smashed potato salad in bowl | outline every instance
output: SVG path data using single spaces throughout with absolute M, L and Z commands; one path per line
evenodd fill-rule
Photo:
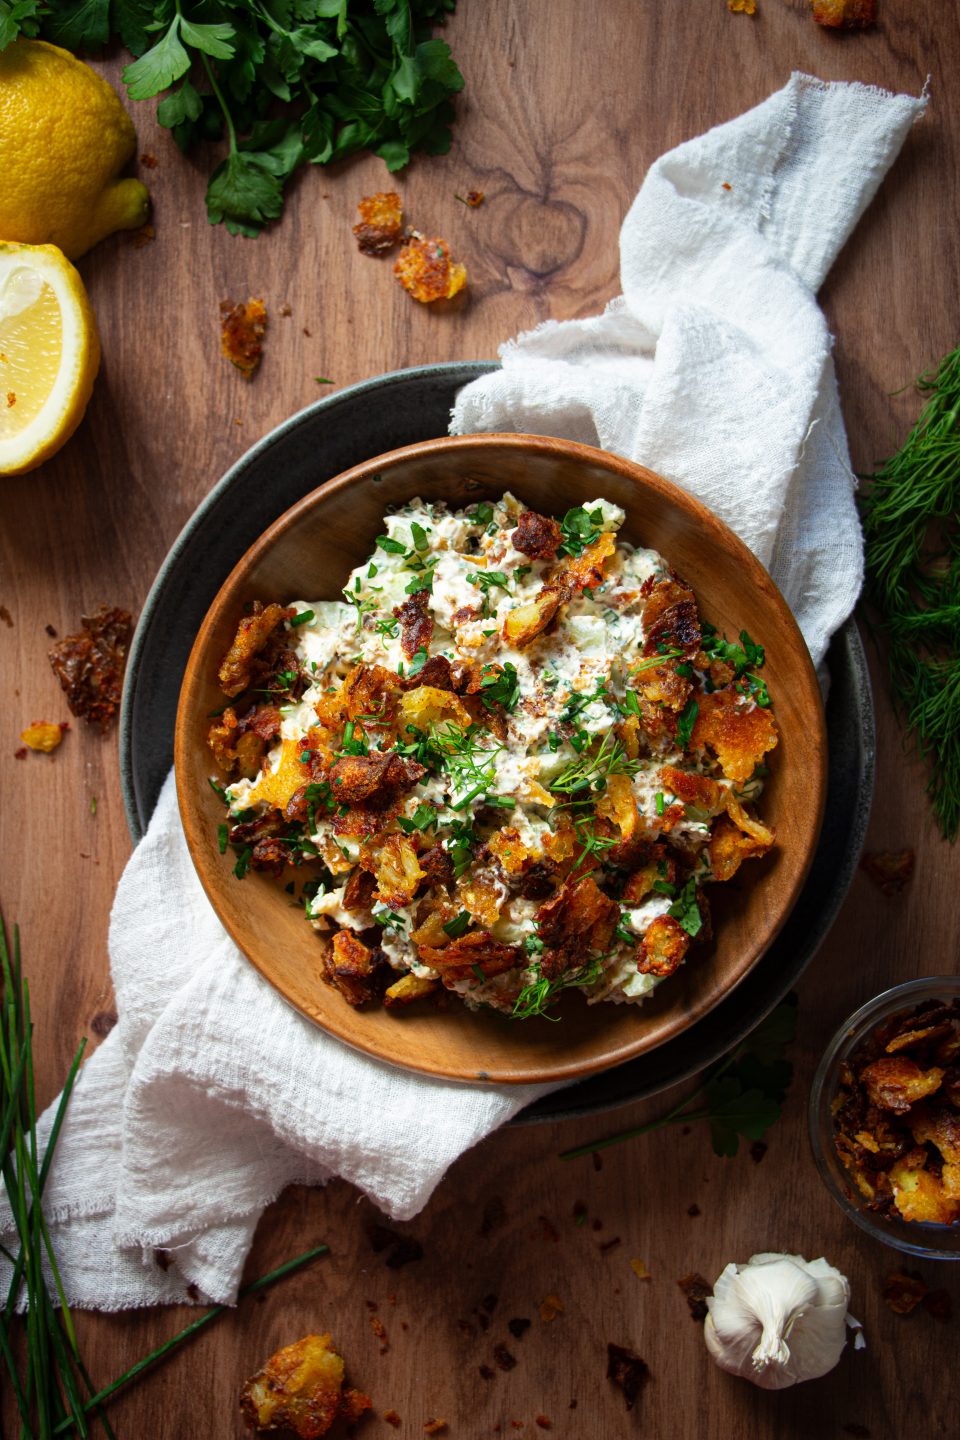
M 323 1024 L 340 1010 L 339 1034 L 375 1014 L 379 1028 L 407 1029 L 414 1017 L 441 1018 L 445 1028 L 481 1017 L 511 1037 L 530 1030 L 508 1022 L 562 1016 L 555 1045 L 576 1007 L 626 1016 L 681 972 L 707 966 L 728 915 L 712 917 L 711 897 L 729 884 L 737 908 L 783 845 L 762 793 L 783 752 L 766 634 L 712 623 L 710 603 L 627 519 L 623 506 L 598 488 L 573 506 L 533 505 L 507 487 L 474 500 L 441 497 L 435 482 L 397 503 L 386 494 L 357 564 L 341 564 L 342 588 L 308 586 L 296 573 L 219 614 L 220 647 L 202 646 L 203 686 L 215 683 L 221 700 L 204 714 L 205 785 L 221 812 L 204 823 L 216 838 L 217 899 L 228 905 L 267 874 L 277 910 L 297 910 L 314 990 L 325 989 Z

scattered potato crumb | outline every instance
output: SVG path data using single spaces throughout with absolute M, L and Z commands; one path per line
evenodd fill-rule
M 402 248 L 393 269 L 403 287 L 420 303 L 430 303 L 439 299 L 451 299 L 464 288 L 467 282 L 467 274 L 464 265 L 453 261 L 446 241 L 438 237 L 427 238 L 415 230 Z
M 900 851 L 881 851 L 864 854 L 859 865 L 883 893 L 889 896 L 900 893 L 908 883 L 913 874 L 915 866 L 915 853 L 911 848 Z
M 394 192 L 379 192 L 373 196 L 365 197 L 358 203 L 360 222 L 352 227 L 361 253 L 373 256 L 385 254 L 399 242 L 403 228 L 403 212 L 401 198 Z
M 751 16 L 756 15 L 756 0 L 727 0 L 727 8 L 732 13 L 742 13 Z
M 146 223 L 130 233 L 129 241 L 133 248 L 142 248 L 151 243 L 155 238 L 155 228 L 151 223 Z
M 843 29 L 847 30 L 868 28 L 876 23 L 876 0 L 813 0 L 812 12 L 815 21 L 826 28 Z
M 402 1423 L 401 1416 L 394 1410 L 392 1409 L 382 1413 L 382 1419 L 394 1428 L 399 1428 Z
M 653 1279 L 651 1275 L 642 1259 L 634 1257 L 630 1260 L 630 1264 L 636 1276 L 642 1280 L 648 1280 Z
M 549 1322 L 555 1319 L 557 1315 L 564 1313 L 564 1305 L 556 1295 L 550 1294 L 541 1303 L 539 1307 L 540 1318 L 545 1322 Z
M 158 162 L 156 156 L 151 153 L 145 153 L 140 155 L 140 163 L 148 169 L 152 169 L 156 168 Z
M 16 403 L 17 398 L 16 393 L 11 391 L 6 393 L 6 403 L 8 408 L 12 408 Z
M 425 1422 L 423 1429 L 425 1433 L 432 1435 L 437 1435 L 446 1433 L 448 1429 L 448 1424 L 446 1420 L 442 1418 L 437 1418 Z
M 251 381 L 261 362 L 264 336 L 267 324 L 267 309 L 262 299 L 250 298 L 246 304 L 224 301 L 220 303 L 221 325 L 221 353 L 238 369 L 245 380 Z
M 910 1314 L 923 1300 L 928 1291 L 928 1287 L 917 1272 L 894 1271 L 888 1276 L 883 1286 L 882 1295 L 884 1302 L 894 1313 L 902 1315 Z
M 51 753 L 61 744 L 64 733 L 69 727 L 68 722 L 54 723 L 42 721 L 34 721 L 21 734 L 20 738 L 29 749 L 45 753 Z

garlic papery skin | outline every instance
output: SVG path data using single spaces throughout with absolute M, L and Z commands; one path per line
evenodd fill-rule
M 709 1352 L 722 1368 L 763 1388 L 778 1389 L 824 1375 L 836 1365 L 846 1342 L 846 1325 L 858 1325 L 846 1312 L 851 1289 L 846 1278 L 823 1258 L 809 1261 L 798 1255 L 763 1253 L 754 1255 L 745 1265 L 728 1264 L 716 1282 L 713 1296 L 707 1299 L 708 1314 L 704 1333 Z

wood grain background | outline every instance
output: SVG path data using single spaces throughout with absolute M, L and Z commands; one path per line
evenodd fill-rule
M 0 625 L 2 908 L 20 923 L 35 1000 L 42 1098 L 54 1096 L 80 1034 L 105 1035 L 113 1017 L 105 940 L 111 896 L 129 850 L 117 775 L 116 740 L 74 729 L 54 759 L 12 760 L 20 729 L 33 718 L 66 718 L 46 656 L 48 623 L 67 634 L 84 608 L 105 601 L 138 610 L 170 542 L 226 466 L 272 426 L 316 397 L 318 374 L 343 384 L 410 363 L 493 356 L 499 341 L 544 319 L 593 314 L 618 290 L 617 229 L 649 163 L 665 149 L 763 99 L 796 69 L 918 93 L 929 73 L 933 103 L 824 286 L 855 467 L 865 470 L 895 447 L 917 411 L 905 384 L 957 343 L 960 117 L 954 104 L 960 54 L 959 7 L 884 0 L 876 31 L 839 37 L 814 26 L 806 0 L 760 0 L 755 18 L 730 14 L 722 0 L 605 0 L 464 0 L 447 33 L 467 81 L 450 156 L 414 163 L 400 187 L 411 220 L 448 239 L 470 268 L 469 304 L 445 316 L 412 304 L 382 264 L 357 255 L 349 231 L 357 198 L 384 185 L 383 165 L 370 159 L 301 177 L 280 226 L 252 243 L 208 227 L 202 203 L 208 157 L 185 161 L 142 104 L 134 114 L 155 208 L 156 242 L 141 249 L 116 236 L 80 262 L 100 323 L 105 360 L 88 417 L 69 448 L 41 471 L 0 487 L 0 598 L 13 623 Z M 360 1433 L 414 1439 L 429 1418 L 445 1417 L 451 1438 L 539 1432 L 538 1414 L 560 1440 L 606 1440 L 643 1429 L 656 1437 L 925 1437 L 957 1434 L 957 1324 L 893 1316 L 879 1298 L 897 1256 L 854 1232 L 820 1186 L 809 1153 L 804 1115 L 809 1081 L 828 1034 L 860 1001 L 895 981 L 958 968 L 957 854 L 939 839 L 923 801 L 923 773 L 902 743 L 877 670 L 880 770 L 869 848 L 916 848 L 917 873 L 905 895 L 888 900 L 859 874 L 837 926 L 803 980 L 795 1086 L 764 1161 L 715 1159 L 704 1130 L 662 1132 L 606 1154 L 602 1168 L 556 1160 L 559 1150 L 660 1112 L 662 1100 L 602 1119 L 499 1134 L 462 1159 L 408 1231 L 423 1243 L 424 1259 L 394 1272 L 369 1247 L 373 1208 L 345 1184 L 287 1193 L 264 1215 L 248 1269 L 251 1277 L 321 1239 L 332 1255 L 232 1316 L 114 1405 L 117 1434 L 155 1439 L 240 1435 L 236 1388 L 273 1348 L 311 1330 L 330 1328 L 377 1409 Z M 824 1381 L 776 1396 L 724 1376 L 709 1362 L 675 1281 L 693 1268 L 713 1279 L 727 1261 L 765 1248 L 826 1255 L 849 1275 L 869 1344 Z M 80 1317 L 81 1337 L 93 1375 L 104 1382 L 186 1321 L 187 1311 Z M 273 317 L 262 372 L 249 388 L 217 356 L 218 301 L 263 294 Z M 634 1346 L 653 1376 L 632 1416 L 604 1377 L 607 1341 Z M 949 1265 L 921 1265 L 927 1281 L 960 1294 Z M 518 1363 L 507 1373 L 493 1364 L 494 1344 L 506 1343 Z M 470 212 L 453 195 L 483 188 L 488 203 Z M 390 1339 L 385 1355 L 369 1323 L 374 1303 Z M 553 1293 L 565 1311 L 545 1324 L 537 1306 Z M 520 1342 L 506 1331 L 510 1317 L 533 1320 Z M 644 1259 L 653 1279 L 637 1281 L 630 1258 Z M 398 1431 L 378 1417 L 392 1407 L 403 1419 Z M 476 1311 L 496 1295 L 486 1329 Z M 116 79 L 121 56 L 101 67 Z

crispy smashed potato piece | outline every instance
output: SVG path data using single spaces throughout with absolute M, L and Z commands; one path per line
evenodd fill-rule
M 639 735 L 640 723 L 637 714 L 630 713 L 616 726 L 616 735 L 628 759 L 633 760 L 639 758 Z
M 404 835 L 391 835 L 376 849 L 374 857 L 379 901 L 390 908 L 402 907 L 410 904 L 420 883 L 427 875 L 420 865 L 416 847 L 411 839 Z
M 34 751 L 51 754 L 61 743 L 67 726 L 66 721 L 62 724 L 42 721 L 34 721 L 21 733 L 20 738 L 28 748 Z
M 960 1197 L 951 1196 L 946 1193 L 943 1183 L 929 1171 L 911 1163 L 912 1155 L 894 1165 L 889 1174 L 896 1208 L 905 1220 L 926 1223 L 952 1224 L 960 1218 Z M 920 1151 L 920 1165 L 926 1158 L 926 1152 Z
M 770 847 L 758 843 L 744 833 L 727 817 L 723 815 L 714 828 L 708 846 L 711 870 L 714 879 L 719 882 L 729 881 L 736 874 L 744 860 L 761 856 Z
M 251 679 L 251 664 L 258 654 L 263 650 L 274 631 L 286 620 L 292 617 L 294 612 L 291 608 L 272 603 L 265 607 L 259 602 L 254 602 L 252 613 L 241 619 L 235 637 L 221 663 L 218 674 L 219 686 L 228 697 L 235 697 L 249 686 Z
M 373 729 L 390 724 L 391 714 L 398 687 L 398 677 L 383 666 L 359 664 L 351 670 L 334 694 L 321 697 L 316 704 L 316 712 L 322 724 L 328 727 L 339 727 L 362 716 L 366 717 L 377 716 L 376 720 L 365 718 L 363 727 Z
M 683 709 L 693 689 L 690 680 L 678 674 L 676 670 L 676 660 L 665 662 L 652 668 L 641 672 L 635 679 L 637 688 L 649 705 L 659 707 L 675 714 Z
M 397 244 L 401 237 L 403 228 L 403 211 L 400 197 L 394 192 L 379 192 L 371 196 L 362 198 L 358 204 L 360 222 L 353 226 L 353 233 L 357 239 L 358 247 L 362 253 L 375 256 L 385 254 Z
M 600 584 L 603 579 L 603 567 L 617 547 L 613 533 L 605 532 L 572 561 L 548 580 L 535 599 L 507 613 L 502 632 L 504 640 L 521 649 L 546 630 L 564 604 L 568 603 L 576 594 Z
M 415 230 L 402 248 L 394 266 L 394 272 L 403 287 L 420 303 L 429 303 L 441 299 L 451 299 L 466 286 L 467 275 L 465 266 L 452 260 L 449 245 L 443 239 L 425 237 Z
M 814 20 L 824 27 L 838 29 L 861 29 L 870 27 L 876 23 L 876 0 L 813 0 L 812 12 Z
M 522 874 L 533 862 L 534 856 L 521 839 L 519 832 L 515 827 L 505 826 L 493 834 L 487 842 L 487 848 L 497 859 L 506 873 L 514 875 Z
M 512 538 L 513 548 L 529 557 L 544 560 L 553 559 L 562 540 L 562 531 L 558 522 L 537 512 L 527 510 L 520 513 Z
M 330 782 L 333 796 L 339 803 L 354 804 L 366 802 L 389 803 L 399 791 L 410 788 L 427 772 L 424 767 L 391 751 L 368 755 L 344 756 L 337 759 L 330 770 Z
M 659 773 L 659 779 L 664 791 L 674 796 L 686 806 L 692 806 L 704 812 L 708 816 L 713 816 L 726 807 L 727 791 L 715 781 L 708 777 L 672 766 L 663 766 Z
M 434 622 L 429 605 L 429 593 L 425 590 L 420 590 L 392 610 L 394 615 L 401 623 L 401 647 L 407 659 L 412 659 L 419 649 L 428 649 L 433 633 Z
M 264 337 L 267 325 L 267 309 L 262 299 L 250 298 L 246 304 L 224 301 L 220 303 L 221 326 L 221 354 L 231 362 L 245 380 L 251 381 L 261 362 Z
M 639 948 L 638 970 L 642 974 L 650 974 L 662 978 L 672 975 L 682 963 L 690 944 L 690 938 L 677 920 L 669 916 L 660 916 L 654 919 L 644 935 Z
M 778 730 L 770 709 L 744 704 L 735 690 L 727 689 L 700 696 L 698 712 L 691 734 L 691 746 L 696 749 L 707 749 L 715 754 L 726 778 L 742 783 L 751 777 L 755 768 L 778 743 Z
M 953 1106 L 935 1101 L 918 1103 L 911 1109 L 909 1122 L 912 1135 L 918 1146 L 928 1142 L 936 1146 L 944 1160 L 955 1165 L 960 1164 L 960 1114 Z
M 622 841 L 627 842 L 633 838 L 639 826 L 639 811 L 630 778 L 623 774 L 613 774 L 608 777 L 605 789 L 597 799 L 596 808 L 597 814 L 611 820 L 619 827 Z
M 442 949 L 425 946 L 419 948 L 419 957 L 421 962 L 440 972 L 445 983 L 467 979 L 472 975 L 477 978 L 489 978 L 523 964 L 523 952 L 520 946 L 501 943 L 487 930 L 473 932 L 456 939 Z
M 401 1009 L 434 992 L 439 988 L 439 980 L 417 976 L 409 972 L 387 988 L 384 995 L 384 1004 L 387 1009 Z
M 503 638 L 518 649 L 532 642 L 554 619 L 564 601 L 564 595 L 560 590 L 544 587 L 532 601 L 511 610 L 505 617 L 503 628 Z
M 305 741 L 291 739 L 281 741 L 281 759 L 276 771 L 264 770 L 256 784 L 251 787 L 245 802 L 248 807 L 263 803 L 280 810 L 285 810 L 297 790 L 308 782 L 310 777 L 309 767 L 300 759 Z
M 479 924 L 489 927 L 493 925 L 499 917 L 504 897 L 502 890 L 490 879 L 481 875 L 469 878 L 457 892 L 457 897 L 463 906 Z
M 434 724 L 449 721 L 466 730 L 472 722 L 472 718 L 457 695 L 452 692 L 429 685 L 420 685 L 402 695 L 398 711 L 398 725 L 401 735 L 405 735 L 410 726 L 425 732 Z
M 68 707 L 73 715 L 98 725 L 102 733 L 108 729 L 119 709 L 127 651 L 133 627 L 131 614 L 127 611 L 102 605 L 96 611 L 81 617 L 82 630 L 59 641 L 48 651 L 48 660 L 66 695 Z
M 547 979 L 557 978 L 567 970 L 579 968 L 590 958 L 591 954 L 608 948 L 621 913 L 618 904 L 601 891 L 589 874 L 573 884 L 565 883 L 558 893 L 538 909 L 536 918 L 538 934 L 546 946 L 540 957 L 540 974 Z
M 269 1358 L 261 1370 L 244 1384 L 240 1397 L 241 1411 L 249 1427 L 260 1433 L 288 1430 L 303 1440 L 317 1440 L 328 1432 L 339 1414 L 353 1419 L 371 1406 L 369 1399 L 357 1391 L 343 1391 L 344 1361 L 331 1347 L 331 1334 L 312 1334 L 278 1351 Z
M 634 871 L 628 878 L 625 885 L 622 898 L 624 905 L 632 906 L 639 905 L 653 890 L 658 881 L 674 886 L 677 878 L 677 866 L 674 858 L 666 857 L 665 846 L 657 848 L 663 850 L 665 858 L 661 858 L 657 855 L 647 864 Z
M 353 1007 L 359 1007 L 377 998 L 380 987 L 379 983 L 384 967 L 382 957 L 361 942 L 352 930 L 342 929 L 333 936 L 332 948 L 325 965 L 325 977 L 344 997 Z
M 698 609 L 694 592 L 684 583 L 676 579 L 669 578 L 658 581 L 652 588 L 641 613 L 644 636 L 644 654 L 649 657 L 657 654 L 660 648 L 681 649 L 685 655 L 692 655 L 700 649 L 701 633 Z
M 880 1058 L 864 1068 L 860 1075 L 861 1082 L 865 1087 L 870 1101 L 881 1108 L 905 1113 L 917 1101 L 933 1093 L 939 1088 L 945 1072 L 936 1066 L 924 1072 L 910 1057 L 900 1055 Z

